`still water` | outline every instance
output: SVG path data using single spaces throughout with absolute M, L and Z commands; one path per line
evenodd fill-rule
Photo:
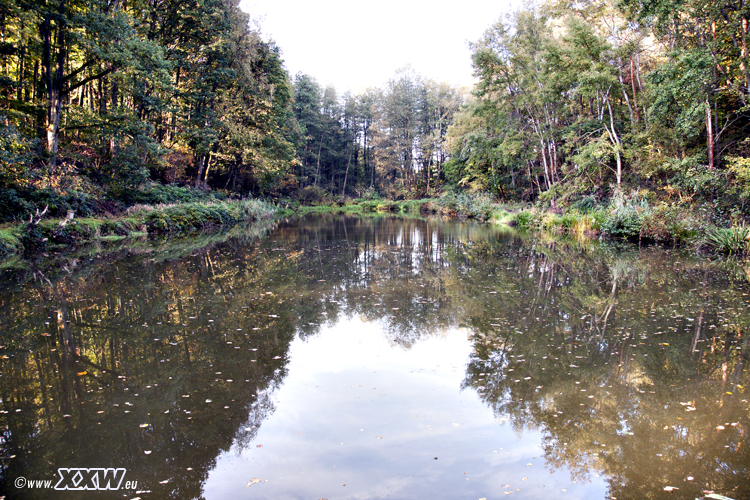
M 172 242 L 142 242 L 126 247 L 106 246 L 89 255 L 62 255 L 0 272 L 0 495 L 6 498 L 351 499 L 695 499 L 713 492 L 738 500 L 750 498 L 749 376 L 750 266 L 743 262 L 706 260 L 667 250 L 557 241 L 520 235 L 506 228 L 434 220 L 318 216 Z M 104 485 L 60 469 L 124 468 L 111 484 L 117 491 L 59 491 L 54 486 Z

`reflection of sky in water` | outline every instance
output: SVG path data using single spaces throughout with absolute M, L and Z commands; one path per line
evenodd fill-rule
M 473 390 L 460 390 L 472 347 L 465 330 L 452 330 L 424 337 L 408 350 L 388 342 L 377 325 L 356 319 L 345 320 L 304 341 L 296 338 L 291 345 L 288 375 L 279 391 L 271 396 L 277 410 L 263 422 L 255 440 L 241 447 L 236 440 L 231 450 L 220 455 L 204 486 L 206 499 L 227 498 L 499 498 L 505 491 L 528 498 L 604 498 L 607 487 L 603 480 L 594 478 L 594 484 L 573 483 L 565 470 L 552 473 L 545 466 L 538 430 L 513 431 L 507 422 L 499 422 Z

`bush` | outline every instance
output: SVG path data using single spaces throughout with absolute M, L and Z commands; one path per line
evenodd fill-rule
M 700 215 L 681 206 L 662 203 L 655 207 L 643 217 L 640 234 L 641 238 L 659 243 L 668 243 L 679 244 L 696 239 L 708 224 L 701 219 Z
M 40 189 L 20 191 L 10 188 L 0 188 L 0 220 L 8 221 L 28 219 L 28 215 L 37 209 L 41 211 L 48 207 L 48 217 L 65 217 L 69 210 L 73 210 L 78 216 L 88 216 L 96 213 L 96 201 L 94 197 L 86 193 L 73 191 L 66 194 L 60 194 L 50 189 Z
M 630 196 L 619 194 L 613 201 L 614 207 L 607 216 L 601 223 L 601 230 L 613 237 L 619 237 L 631 239 L 640 237 L 641 228 L 643 220 L 650 212 L 650 208 L 645 198 L 634 191 Z
M 269 216 L 276 212 L 277 208 L 259 200 L 247 200 L 238 202 L 192 203 L 161 207 L 157 207 L 149 211 L 142 211 L 144 222 L 148 231 L 156 233 L 188 231 L 212 225 L 233 224 L 245 220 L 253 220 Z
M 519 212 L 514 216 L 512 220 L 516 223 L 518 227 L 523 228 L 530 228 L 539 227 L 542 222 L 542 217 L 541 213 L 537 211 L 532 209 L 533 210 L 523 210 Z
M 582 213 L 587 213 L 593 210 L 597 205 L 595 196 L 586 196 L 577 201 L 571 205 L 570 209 L 576 210 Z
M 447 214 L 453 216 L 471 218 L 483 222 L 490 219 L 496 207 L 492 200 L 491 196 L 485 193 L 472 193 L 468 194 L 449 191 L 441 196 L 435 203 L 439 209 L 441 213 Z
M 5 115 L 0 115 L 0 186 L 10 187 L 15 186 L 22 186 L 27 182 L 30 175 L 30 168 L 34 160 L 34 142 L 28 138 L 12 125 L 3 125 L 7 122 Z
M 225 193 L 208 192 L 201 190 L 171 184 L 165 185 L 154 183 L 150 183 L 140 188 L 122 191 L 110 191 L 107 196 L 111 199 L 122 202 L 129 206 L 140 204 L 145 205 L 169 204 L 178 203 L 186 203 L 211 200 L 216 199 L 224 199 L 227 197 Z
M 707 243 L 716 250 L 723 253 L 738 255 L 746 254 L 750 253 L 750 227 L 743 224 L 727 228 L 715 228 L 707 232 Z
M 21 198 L 16 190 L 11 188 L 0 188 L 0 220 L 7 221 L 23 218 L 25 214 L 32 211 L 32 204 Z
M 295 194 L 295 198 L 301 202 L 301 203 L 310 204 L 322 203 L 326 199 L 327 195 L 326 191 L 321 188 L 317 186 L 309 186 L 298 190 Z

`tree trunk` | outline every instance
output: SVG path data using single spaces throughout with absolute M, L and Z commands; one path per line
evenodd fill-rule
M 196 189 L 200 187 L 201 181 L 203 174 L 206 155 L 202 155 L 199 157 L 198 166 L 198 170 L 195 181 L 194 186 Z
M 318 183 L 320 168 L 320 157 L 322 149 L 323 132 L 321 135 L 319 146 L 319 149 L 317 157 L 317 161 L 315 179 L 314 184 L 317 188 Z
M 345 196 L 346 184 L 347 184 L 348 174 L 349 169 L 353 151 L 350 150 L 350 153 L 346 169 L 345 174 L 342 191 L 342 197 Z
M 712 115 L 711 106 L 709 99 L 707 97 L 706 102 L 706 123 L 707 135 L 708 157 L 708 166 L 711 171 L 713 171 L 715 167 L 714 152 L 714 136 Z
M 610 118 L 610 128 L 605 127 L 612 142 L 616 160 L 616 173 L 617 191 L 621 191 L 622 168 L 621 151 L 620 153 L 621 146 L 621 142 L 615 128 L 613 114 L 611 104 L 609 98 L 606 99 Z
M 209 154 L 204 177 L 203 184 L 204 186 L 208 186 L 208 179 L 209 173 L 212 163 L 214 157 L 213 152 L 209 153 Z

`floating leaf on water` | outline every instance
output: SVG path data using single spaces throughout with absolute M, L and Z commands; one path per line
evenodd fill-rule
M 144 454 L 148 455 L 152 453 L 152 451 L 150 450 L 146 450 L 145 449 Z
M 83 372 L 79 372 L 78 371 L 77 376 L 84 376 L 88 374 L 87 371 L 81 371 Z
M 251 486 L 251 485 L 256 483 L 260 483 L 262 481 L 258 478 L 252 478 L 250 481 L 245 487 L 247 487 Z
M 664 491 L 671 492 L 671 491 L 679 489 L 678 487 L 669 486 L 665 486 L 663 489 Z
M 258 444 L 257 446 L 256 444 L 256 448 L 262 448 L 263 446 L 262 444 Z
M 145 428 L 149 427 L 149 424 L 147 423 L 143 423 L 145 424 L 140 424 L 139 428 Z

